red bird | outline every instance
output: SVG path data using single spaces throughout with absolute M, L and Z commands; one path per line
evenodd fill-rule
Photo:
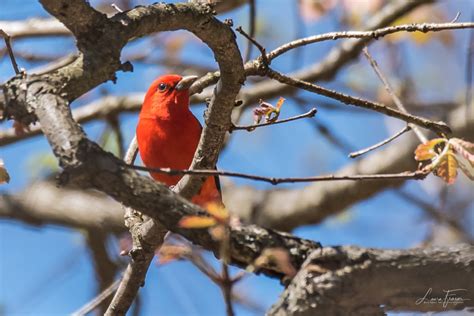
M 136 131 L 139 150 L 144 165 L 149 168 L 189 169 L 200 138 L 202 128 L 199 122 L 189 109 L 189 88 L 198 77 L 194 76 L 182 77 L 178 75 L 164 75 L 155 80 L 148 89 L 142 106 Z M 198 194 L 192 199 L 193 203 L 203 206 L 211 202 L 221 203 L 220 184 L 217 176 L 207 178 Z M 159 173 L 149 172 L 153 178 L 170 186 L 175 185 L 181 179 L 182 175 L 173 176 Z

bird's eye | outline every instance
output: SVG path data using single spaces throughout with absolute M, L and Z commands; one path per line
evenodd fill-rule
M 158 89 L 160 92 L 164 92 L 167 88 L 168 87 L 167 84 L 163 83 L 161 83 L 158 85 Z

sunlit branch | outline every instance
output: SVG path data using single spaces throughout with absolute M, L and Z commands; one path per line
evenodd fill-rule
M 348 156 L 351 158 L 355 158 L 369 152 L 378 148 L 394 140 L 405 133 L 411 130 L 411 127 L 407 124 L 403 129 L 398 132 L 390 137 L 378 143 L 364 149 L 354 152 L 350 153 Z
M 186 175 L 217 176 L 221 176 L 241 178 L 257 181 L 267 182 L 276 185 L 282 183 L 318 182 L 324 181 L 365 180 L 405 179 L 411 179 L 420 180 L 425 178 L 428 173 L 421 171 L 409 171 L 392 174 L 358 175 L 351 175 L 345 176 L 331 175 L 308 177 L 282 178 L 268 177 L 236 172 L 217 170 L 201 170 L 160 168 L 151 168 L 134 165 L 126 165 L 126 167 L 136 170 L 173 175 Z
M 474 22 L 467 22 L 463 23 L 433 23 L 411 24 L 406 24 L 381 28 L 371 31 L 352 31 L 332 32 L 308 37 L 296 40 L 283 45 L 267 54 L 268 59 L 272 60 L 281 55 L 295 48 L 314 43 L 330 40 L 334 40 L 346 38 L 352 38 L 356 39 L 365 38 L 370 38 L 377 39 L 393 33 L 406 31 L 407 32 L 424 32 L 422 33 L 459 29 L 474 28 Z
M 269 77 L 280 82 L 302 89 L 312 92 L 337 100 L 346 104 L 366 108 L 404 121 L 408 123 L 412 123 L 430 130 L 438 134 L 444 134 L 452 132 L 445 122 L 435 122 L 422 117 L 416 116 L 393 109 L 383 104 L 370 101 L 348 95 L 332 90 L 301 80 L 284 75 L 272 69 L 268 68 L 265 72 Z
M 12 64 L 14 70 L 16 74 L 20 74 L 20 70 L 16 61 L 11 44 L 11 38 L 4 30 L 0 29 L 0 37 L 1 35 L 4 39 L 7 50 Z
M 232 132 L 236 130 L 243 130 L 252 131 L 256 128 L 272 125 L 275 125 L 284 123 L 301 119 L 306 118 L 314 117 L 317 112 L 316 108 L 312 108 L 311 110 L 306 113 L 285 119 L 275 121 L 271 121 L 259 124 L 247 125 L 232 125 L 229 131 Z
M 257 0 L 249 0 L 249 32 L 251 37 L 254 37 L 255 33 L 256 25 L 256 6 L 255 1 Z M 246 49 L 244 56 L 244 62 L 248 61 L 250 59 L 253 45 L 251 41 L 248 41 Z

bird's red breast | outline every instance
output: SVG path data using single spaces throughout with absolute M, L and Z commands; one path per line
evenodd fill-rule
M 145 166 L 151 168 L 189 169 L 200 138 L 202 128 L 199 122 L 189 109 L 189 90 L 178 85 L 183 78 L 177 75 L 165 75 L 155 80 L 147 91 L 139 117 L 136 133 L 140 155 Z M 214 177 L 209 177 L 204 183 L 198 195 L 193 198 L 193 202 L 202 206 L 211 202 L 221 202 L 218 180 Z M 182 175 L 172 176 L 159 173 L 150 173 L 153 178 L 170 186 L 175 184 L 181 179 Z

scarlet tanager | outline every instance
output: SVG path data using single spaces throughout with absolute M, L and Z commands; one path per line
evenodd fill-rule
M 178 75 L 170 74 L 159 77 L 153 82 L 147 91 L 139 117 L 136 133 L 140 155 L 145 166 L 149 168 L 189 169 L 200 138 L 202 128 L 199 122 L 189 109 L 189 88 L 198 77 L 194 76 L 182 77 Z M 218 176 L 207 178 L 198 194 L 192 198 L 192 202 L 202 206 L 212 202 L 221 204 L 220 186 Z M 171 175 L 150 172 L 151 176 L 156 180 L 164 183 L 169 186 L 176 185 L 183 175 Z

